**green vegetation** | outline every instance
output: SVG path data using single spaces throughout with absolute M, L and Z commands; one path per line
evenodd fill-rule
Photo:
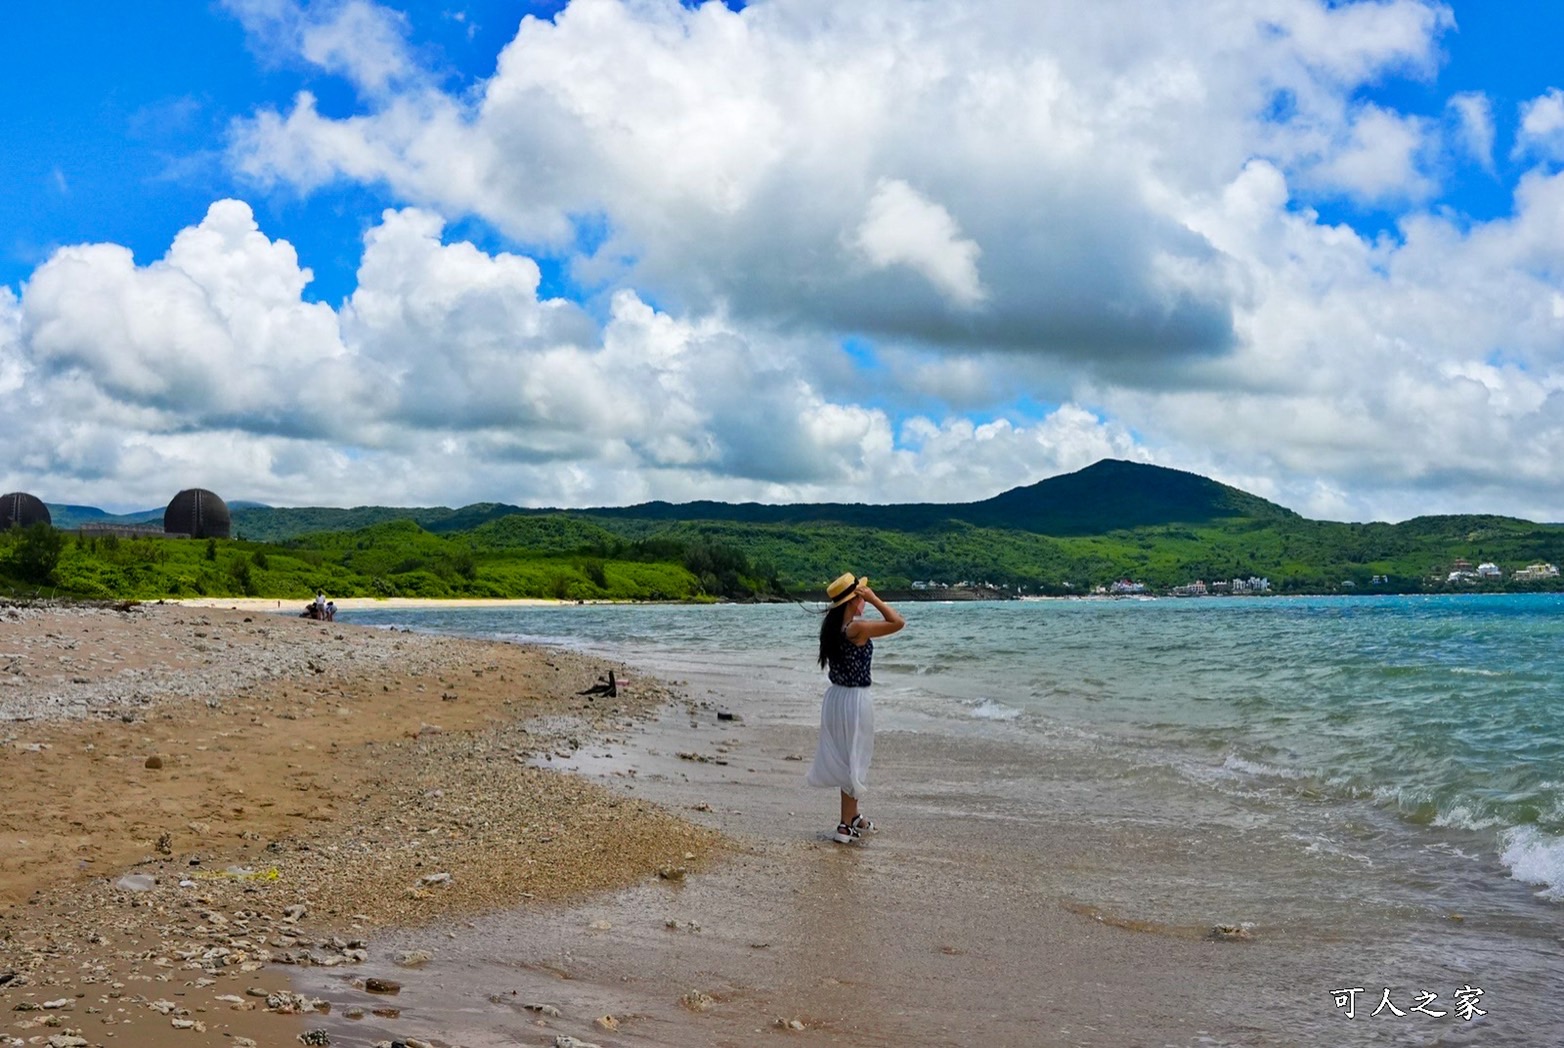
M 200 541 L 67 533 L 44 526 L 0 534 L 0 591 L 105 599 L 147 599 L 200 596 L 244 596 L 303 601 L 319 589 L 336 596 L 538 598 L 702 601 L 723 598 L 750 598 L 770 592 L 769 580 L 756 574 L 739 551 L 707 543 L 633 542 L 568 519 L 519 519 L 448 536 L 435 535 L 409 520 L 390 521 L 349 532 L 325 532 L 277 543 L 209 539 Z
M 1112 461 L 972 504 L 762 506 L 700 503 L 561 512 L 481 504 L 458 509 L 235 509 L 236 539 L 194 541 L 66 534 L 43 527 L 0 534 L 0 589 L 113 599 L 240 595 L 304 601 L 319 588 L 335 596 L 463 597 L 658 600 L 758 599 L 815 593 L 822 582 L 847 569 L 869 574 L 883 591 L 910 589 L 915 582 L 995 586 L 1012 593 L 1079 594 L 1127 577 L 1158 591 L 1191 582 L 1262 576 L 1280 593 L 1564 589 L 1559 579 L 1516 583 L 1512 573 L 1534 562 L 1564 562 L 1564 527 L 1493 516 L 1422 517 L 1396 525 L 1311 521 L 1262 499 L 1186 472 Z M 1460 559 L 1499 564 L 1504 580 L 1449 584 L 1447 575 Z
M 38 523 L 23 529 L 15 529 L 15 533 L 11 559 L 16 576 L 23 581 L 41 584 L 48 582 L 55 572 L 65 544 L 64 536 L 46 523 Z

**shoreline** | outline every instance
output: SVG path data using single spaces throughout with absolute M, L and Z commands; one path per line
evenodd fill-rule
M 349 597 L 335 600 L 337 610 L 459 608 L 554 606 L 574 606 L 579 602 L 537 598 L 412 598 L 390 597 L 381 598 Z M 308 596 L 291 600 L 272 598 L 173 598 L 142 603 L 173 605 L 190 608 L 204 608 L 295 615 L 313 599 Z M 595 601 L 587 603 L 630 603 L 619 601 Z

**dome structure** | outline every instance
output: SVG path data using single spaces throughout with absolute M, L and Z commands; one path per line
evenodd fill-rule
M 52 524 L 52 517 L 44 502 L 32 495 L 21 491 L 0 495 L 0 531 L 15 527 L 28 527 L 38 523 Z
M 231 513 L 223 499 L 207 489 L 193 488 L 180 491 L 169 504 L 164 515 L 164 533 L 174 535 L 184 535 L 194 538 L 229 538 L 231 530 Z

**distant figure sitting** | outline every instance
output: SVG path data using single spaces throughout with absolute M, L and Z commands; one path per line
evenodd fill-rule
M 617 684 L 613 670 L 609 669 L 606 681 L 600 676 L 598 683 L 578 693 L 578 694 L 591 696 L 604 695 L 611 697 L 617 697 Z

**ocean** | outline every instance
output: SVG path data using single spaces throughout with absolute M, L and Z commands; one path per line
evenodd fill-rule
M 1379 1005 L 1382 986 L 1406 1016 L 1398 1043 L 1556 1044 L 1564 1021 L 1529 1012 L 1524 1031 L 1494 1022 L 1484 1010 L 1552 996 L 1564 969 L 1564 725 L 1564 597 L 1551 595 L 1059 600 L 904 605 L 909 628 L 877 643 L 874 669 L 877 738 L 895 768 L 897 805 L 1044 834 L 1052 822 L 1086 822 L 1126 840 L 1157 841 L 1147 862 L 1116 862 L 1067 887 L 1070 908 L 1125 929 L 1196 935 L 1216 922 L 1295 945 L 1339 968 L 1303 989 L 1323 1041 L 1349 1039 L 1329 1021 Z M 815 722 L 822 677 L 813 660 L 819 614 L 802 605 L 591 606 L 343 611 L 342 621 L 553 644 L 601 654 L 744 707 L 749 719 L 804 734 Z M 1375 943 L 1373 966 L 1355 971 L 1364 943 Z M 971 766 L 976 753 L 1004 754 L 986 769 Z M 1462 1038 L 1485 1020 L 1485 1039 Z

